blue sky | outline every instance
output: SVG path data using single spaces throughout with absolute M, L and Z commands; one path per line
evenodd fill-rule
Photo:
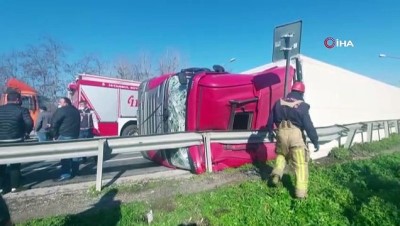
M 223 64 L 234 56 L 237 60 L 228 66 L 234 71 L 238 72 L 271 62 L 273 30 L 275 26 L 301 19 L 303 23 L 301 52 L 306 55 L 371 77 L 389 83 L 400 85 L 400 80 L 398 67 L 400 60 L 378 58 L 379 52 L 400 57 L 400 2 L 395 0 L 333 1 L 281 1 L 249 0 L 245 1 L 233 0 L 193 0 L 99 1 L 58 1 L 42 0 L 38 1 L 0 0 L 0 54 L 37 42 L 39 38 L 47 35 L 65 43 L 73 49 L 73 57 L 88 53 L 95 53 L 108 60 L 121 56 L 134 56 L 141 52 L 149 52 L 155 57 L 169 48 L 179 50 L 191 66 L 210 67 L 214 64 Z M 324 39 L 329 36 L 343 40 L 351 40 L 355 48 L 341 48 L 327 49 L 323 44 Z

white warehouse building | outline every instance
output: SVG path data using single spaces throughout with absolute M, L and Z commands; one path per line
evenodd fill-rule
M 311 105 L 310 112 L 315 127 L 322 127 L 331 126 L 337 124 L 348 124 L 371 121 L 400 119 L 400 104 L 394 101 L 396 97 L 400 97 L 400 88 L 382 82 L 350 71 L 303 55 L 300 56 L 302 64 L 303 79 L 306 88 L 305 97 L 305 101 Z M 338 141 L 333 141 L 320 147 L 323 153 L 317 155 L 326 155 L 332 147 L 337 146 Z M 272 63 L 242 72 L 243 74 L 260 72 L 276 64 Z M 361 133 L 354 138 L 354 142 L 361 142 Z M 373 135 L 373 140 L 378 139 L 377 130 Z M 285 62 L 279 62 L 279 64 L 285 64 Z M 381 130 L 380 135 L 385 134 Z M 344 138 L 343 143 L 346 139 Z

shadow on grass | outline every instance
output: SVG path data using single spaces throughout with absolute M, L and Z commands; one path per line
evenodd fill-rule
M 117 190 L 113 190 L 115 189 L 109 191 L 104 195 L 102 197 L 98 202 L 89 209 L 85 211 L 75 215 L 71 215 L 65 218 L 63 226 L 88 226 L 92 225 L 101 226 L 113 226 L 118 225 L 118 223 L 121 219 L 122 215 L 121 214 L 121 202 L 114 200 L 116 193 L 117 195 Z
M 256 134 L 253 134 L 249 137 L 246 148 L 247 153 L 251 156 L 252 160 L 252 164 L 256 167 L 257 172 L 260 176 L 263 181 L 267 181 L 272 171 L 272 167 L 266 164 L 266 163 L 268 159 L 268 154 L 272 153 L 271 152 L 271 151 L 268 152 L 266 145 L 265 146 L 264 141 L 267 135 L 266 127 L 262 127 Z
M 290 195 L 294 198 L 296 197 L 295 194 L 295 187 L 291 178 L 291 175 L 287 174 L 283 174 L 282 179 L 282 183 L 284 187 L 288 190 Z

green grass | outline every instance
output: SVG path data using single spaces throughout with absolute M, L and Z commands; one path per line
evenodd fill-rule
M 284 177 L 284 185 L 276 188 L 269 188 L 263 180 L 249 180 L 236 185 L 227 186 L 211 191 L 199 193 L 191 196 L 183 195 L 159 201 L 158 203 L 136 203 L 124 204 L 119 207 L 98 212 L 62 217 L 53 217 L 41 220 L 34 220 L 21 225 L 49 226 L 54 225 L 148 225 L 143 216 L 148 210 L 152 209 L 154 213 L 154 220 L 152 225 L 175 225 L 193 223 L 200 225 L 303 225 L 398 225 L 400 221 L 400 152 L 373 157 L 369 159 L 337 163 L 328 166 L 312 164 L 310 168 L 310 174 L 309 197 L 305 200 L 297 200 L 291 197 L 293 186 L 294 178 L 291 174 Z M 357 152 L 379 152 L 384 149 L 392 149 L 400 144 L 400 136 L 393 136 L 378 143 L 355 145 L 352 150 L 341 149 L 341 160 L 346 150 L 353 154 Z
M 368 143 L 358 143 L 354 144 L 351 148 L 347 149 L 342 146 L 341 147 L 333 148 L 329 155 L 331 157 L 337 160 L 348 160 L 352 157 L 366 157 L 375 155 L 379 154 L 383 151 L 387 151 L 396 148 L 400 146 L 400 134 L 392 134 L 387 138 L 385 138 L 379 141 L 375 141 Z

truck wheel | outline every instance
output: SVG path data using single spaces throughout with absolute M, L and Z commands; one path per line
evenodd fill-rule
M 121 136 L 136 136 L 140 135 L 138 133 L 138 129 L 136 125 L 132 124 L 133 125 L 128 125 L 128 126 L 124 128 L 121 134 Z

